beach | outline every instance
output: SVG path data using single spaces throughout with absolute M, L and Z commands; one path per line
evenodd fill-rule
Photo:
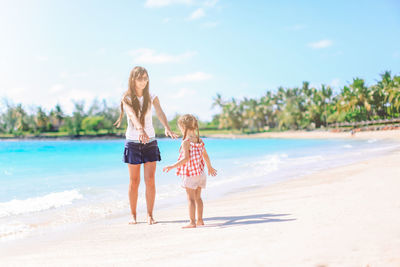
M 236 139 L 245 138 L 285 138 L 308 139 L 330 139 L 334 138 L 347 139 L 385 139 L 400 140 L 400 130 L 369 131 L 363 131 L 357 132 L 353 135 L 349 132 L 320 131 L 314 130 L 316 131 L 294 131 L 272 132 L 267 132 L 251 134 L 216 134 L 210 135 L 210 137 L 217 138 L 238 138 Z
M 136 225 L 128 225 L 129 215 L 107 220 L 102 220 L 55 235 L 42 235 L 0 245 L 0 258 L 2 266 L 202 266 L 400 266 L 400 199 L 399 195 L 400 181 L 400 150 L 396 149 L 387 154 L 355 163 L 323 170 L 312 174 L 262 187 L 244 191 L 232 192 L 216 199 L 207 199 L 207 191 L 204 195 L 205 210 L 204 215 L 206 226 L 195 229 L 180 229 L 187 221 L 187 206 L 182 204 L 170 209 L 166 208 L 156 211 L 155 216 L 159 223 L 151 226 L 145 223 L 145 213 L 139 214 L 138 218 L 140 223 Z M 373 132 L 367 137 L 358 132 L 354 138 L 380 138 L 399 139 L 399 131 L 387 131 L 383 132 Z

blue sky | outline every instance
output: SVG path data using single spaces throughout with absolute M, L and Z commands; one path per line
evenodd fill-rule
M 258 97 L 268 90 L 276 90 L 278 86 L 290 87 L 299 86 L 305 80 L 318 87 L 322 82 L 337 89 L 357 77 L 364 78 L 368 84 L 374 83 L 383 71 L 390 70 L 395 74 L 400 74 L 400 0 L 367 1 L 260 1 L 194 0 L 93 1 L 43 1 L 6 1 L 2 0 L 0 6 L 0 97 L 5 97 L 16 103 L 23 103 L 27 109 L 33 109 L 35 105 L 42 105 L 48 110 L 59 102 L 68 114 L 72 109 L 72 100 L 85 100 L 88 106 L 95 97 L 117 104 L 126 87 L 129 71 L 136 65 L 145 66 L 149 72 L 151 90 L 158 95 L 165 112 L 170 118 L 176 113 L 194 113 L 202 119 L 209 119 L 217 111 L 211 109 L 212 98 L 219 92 L 224 98 Z

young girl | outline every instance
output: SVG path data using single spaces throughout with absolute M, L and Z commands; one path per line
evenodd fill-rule
M 144 179 L 146 186 L 147 220 L 150 225 L 156 223 L 153 217 L 153 210 L 155 198 L 155 180 L 156 162 L 161 160 L 160 153 L 154 131 L 152 120 L 152 106 L 154 107 L 158 118 L 165 128 L 165 135 L 175 139 L 177 135 L 171 131 L 166 117 L 161 107 L 158 97 L 149 91 L 149 77 L 146 69 L 138 66 L 133 68 L 130 74 L 128 84 L 128 90 L 125 92 L 121 101 L 121 114 L 115 125 L 119 128 L 125 111 L 128 122 L 128 126 L 126 132 L 126 140 L 123 160 L 128 166 L 130 179 L 129 192 L 129 196 L 131 212 L 133 219 L 132 224 L 137 224 L 136 214 L 136 210 L 138 195 L 138 189 L 140 181 L 140 170 L 142 164 L 144 168 Z
M 207 165 L 209 175 L 215 176 L 217 172 L 211 165 L 211 163 L 203 142 L 199 137 L 199 132 L 197 119 L 193 115 L 187 114 L 179 118 L 178 122 L 178 126 L 183 136 L 178 161 L 174 164 L 163 168 L 163 171 L 168 172 L 173 168 L 177 168 L 177 175 L 182 177 L 182 185 L 186 190 L 188 199 L 189 209 L 190 223 L 182 228 L 193 228 L 204 225 L 203 218 L 203 203 L 201 197 L 201 189 L 206 187 L 206 176 L 204 172 L 205 162 Z M 197 223 L 195 216 L 197 206 Z

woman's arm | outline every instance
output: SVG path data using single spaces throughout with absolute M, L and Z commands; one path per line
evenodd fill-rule
M 168 172 L 173 169 L 181 166 L 186 163 L 190 160 L 190 151 L 189 153 L 190 147 L 190 142 L 187 140 L 183 142 L 182 147 L 184 153 L 183 154 L 183 158 L 175 163 L 175 164 L 168 166 L 164 167 L 163 170 L 164 172 Z
M 136 115 L 131 107 L 124 102 L 123 103 L 123 107 L 126 113 L 128 118 L 131 122 L 135 128 L 135 129 L 139 131 L 139 141 L 143 143 L 147 143 L 149 141 L 149 137 L 148 136 Z
M 155 97 L 153 101 L 153 105 L 155 109 L 156 113 L 157 116 L 160 121 L 164 127 L 165 129 L 165 134 L 166 136 L 170 136 L 171 138 L 175 139 L 179 136 L 178 135 L 171 131 L 170 127 L 169 127 L 167 118 L 161 107 L 160 102 L 158 97 Z

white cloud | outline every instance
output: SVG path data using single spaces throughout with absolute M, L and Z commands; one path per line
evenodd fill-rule
M 3 91 L 1 97 L 4 97 L 9 98 L 17 103 L 18 103 L 23 99 L 26 97 L 29 98 L 32 96 L 32 92 L 31 88 L 22 86 L 14 86 L 16 87 L 12 87 L 7 90 L 4 90 L 4 94 Z
M 308 46 L 314 49 L 317 49 L 326 48 L 330 46 L 332 46 L 333 42 L 330 40 L 324 39 L 326 40 L 321 40 L 317 42 L 309 43 Z
M 54 84 L 56 85 L 51 86 L 49 90 L 49 93 L 58 93 L 62 92 L 65 88 L 66 87 L 62 84 Z
M 118 100 L 120 96 L 115 92 L 123 92 L 123 89 L 117 88 L 119 89 L 111 90 L 108 88 L 92 90 L 75 87 L 70 87 L 64 84 L 58 83 L 45 88 L 35 88 L 28 86 L 19 86 L 9 87 L 4 93 L 0 92 L 0 98 L 10 99 L 12 103 L 18 104 L 21 103 L 28 112 L 35 112 L 38 105 L 42 107 L 49 112 L 57 103 L 61 105 L 64 112 L 68 114 L 71 114 L 74 108 L 73 101 L 80 101 L 84 100 L 86 109 L 90 105 L 95 98 L 101 99 L 107 99 L 107 103 L 111 104 Z M 1 102 L 0 107 L 1 109 Z
M 176 76 L 169 79 L 170 82 L 175 83 L 194 82 L 202 81 L 211 79 L 213 75 L 202 72 L 194 72 L 196 73 L 192 73 L 184 75 Z
M 35 57 L 37 61 L 44 62 L 48 61 L 48 57 L 46 56 L 38 55 Z
M 181 99 L 186 97 L 190 97 L 194 95 L 196 93 L 195 90 L 190 89 L 186 88 L 182 88 L 175 93 L 171 94 L 170 98 L 175 99 Z
M 72 78 L 83 78 L 88 76 L 88 74 L 83 72 L 79 73 L 70 73 L 66 71 L 62 71 L 64 72 L 59 73 L 59 77 L 63 79 Z
M 141 48 L 143 49 L 140 49 L 129 51 L 129 56 L 130 54 L 133 58 L 135 63 L 152 64 L 173 63 L 180 62 L 191 58 L 198 53 L 194 51 L 192 51 L 177 55 L 174 55 L 162 53 L 158 53 L 155 51 L 151 49 L 145 48 Z
M 195 20 L 205 16 L 205 13 L 203 8 L 199 8 L 197 9 L 190 15 L 188 19 L 191 20 Z
M 400 58 L 400 52 L 398 51 L 397 51 L 393 53 L 393 57 L 396 58 Z
M 189 5 L 193 3 L 193 1 L 191 0 L 146 0 L 145 5 L 145 7 L 151 8 L 155 8 L 168 6 L 176 4 L 182 4 Z

